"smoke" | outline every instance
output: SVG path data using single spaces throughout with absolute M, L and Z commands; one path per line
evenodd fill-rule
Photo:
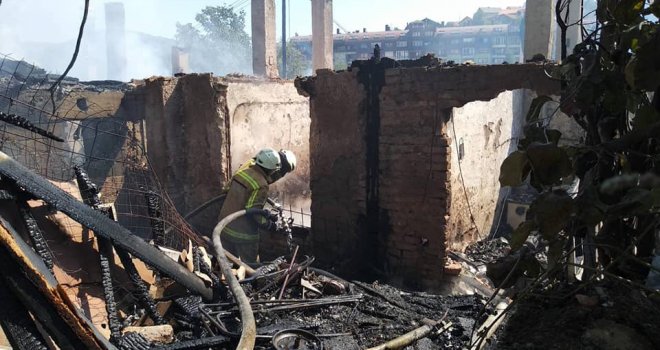
M 9 0 L 0 5 L 0 53 L 9 55 L 15 59 L 23 59 L 55 74 L 63 72 L 72 56 L 83 11 L 83 1 L 77 0 L 45 1 L 35 0 Z M 139 79 L 155 75 L 171 75 L 171 48 L 175 43 L 174 39 L 161 37 L 128 30 L 125 35 L 126 61 L 122 70 L 108 71 L 106 52 L 106 43 L 104 2 L 91 1 L 89 15 L 77 61 L 69 75 L 84 80 L 118 80 L 127 81 L 133 78 Z

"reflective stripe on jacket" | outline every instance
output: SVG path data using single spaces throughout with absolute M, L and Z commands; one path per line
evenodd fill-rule
M 243 209 L 258 208 L 263 208 L 266 202 L 268 194 L 268 184 L 267 177 L 263 170 L 257 165 L 252 162 L 248 162 L 247 164 L 241 167 L 233 177 L 224 203 L 220 213 L 221 219 L 233 213 Z M 244 216 L 235 220 L 224 228 L 222 234 L 228 239 L 238 241 L 254 241 L 259 239 L 258 234 L 258 223 L 256 220 L 263 222 L 264 218 L 260 217 L 256 218 L 248 217 Z

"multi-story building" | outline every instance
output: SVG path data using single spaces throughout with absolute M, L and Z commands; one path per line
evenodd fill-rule
M 406 59 L 415 59 L 429 53 L 446 60 L 452 60 L 459 63 L 470 61 L 479 64 L 496 64 L 506 62 L 512 63 L 521 61 L 522 53 L 522 21 L 523 8 L 510 8 L 504 9 L 480 8 L 473 18 L 467 17 L 459 22 L 439 23 L 427 18 L 408 23 L 405 29 L 392 28 L 386 25 L 384 31 L 375 32 L 359 31 L 348 33 L 337 33 L 334 37 L 334 52 L 336 61 L 349 63 L 354 60 L 371 58 L 376 43 L 381 47 L 381 56 L 399 60 Z M 311 36 L 294 36 L 289 40 L 311 61 Z

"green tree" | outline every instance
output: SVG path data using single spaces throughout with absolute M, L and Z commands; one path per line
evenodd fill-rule
M 196 72 L 212 72 L 218 75 L 224 75 L 230 73 L 251 73 L 251 40 L 245 29 L 245 11 L 236 12 L 232 7 L 226 6 L 205 7 L 195 18 L 196 23 L 177 24 L 176 40 L 178 44 L 189 52 L 191 69 Z
M 335 53 L 333 59 L 334 70 L 338 71 L 341 70 L 346 70 L 348 67 L 349 63 L 346 58 L 346 54 L 340 53 Z
M 299 49 L 289 41 L 286 46 L 287 60 L 286 76 L 284 73 L 283 67 L 282 50 L 281 42 L 278 42 L 277 47 L 277 59 L 279 72 L 281 77 L 291 79 L 297 76 L 302 76 L 311 75 L 311 63 Z
M 511 242 L 513 250 L 520 249 L 530 234 L 537 233 L 548 243 L 548 267 L 539 277 L 541 281 L 560 282 L 571 281 L 575 263 L 571 258 L 576 241 L 584 252 L 583 283 L 592 283 L 600 276 L 643 288 L 643 280 L 648 272 L 660 210 L 660 64 L 660 25 L 657 18 L 660 14 L 660 1 L 649 3 L 643 0 L 598 0 L 596 10 L 597 23 L 584 42 L 576 46 L 549 74 L 561 82 L 562 92 L 557 107 L 576 121 L 586 132 L 585 143 L 569 147 L 559 145 L 561 132 L 547 128 L 547 120 L 538 117 L 543 105 L 552 102 L 552 97 L 542 96 L 534 100 L 527 116 L 523 139 L 519 141 L 518 150 L 512 153 L 501 165 L 500 182 L 502 186 L 515 186 L 527 181 L 540 192 L 540 196 L 532 203 L 525 222 L 514 231 Z M 568 192 L 561 183 L 576 177 L 580 181 L 575 193 Z M 557 9 L 568 6 L 568 2 L 578 0 L 558 0 Z M 527 266 L 539 266 L 523 262 L 516 276 Z

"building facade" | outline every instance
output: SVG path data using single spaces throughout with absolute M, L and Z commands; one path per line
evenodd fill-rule
M 409 23 L 404 30 L 396 28 L 393 29 L 386 25 L 384 31 L 375 32 L 359 31 L 347 33 L 338 33 L 334 35 L 334 53 L 336 61 L 348 64 L 354 60 L 363 60 L 371 57 L 376 43 L 380 46 L 381 56 L 399 60 L 415 59 L 430 53 L 447 61 L 451 60 L 460 63 L 470 61 L 479 64 L 494 64 L 522 62 L 522 28 L 524 8 L 495 9 L 489 8 L 480 8 L 473 18 L 468 17 L 458 22 L 439 23 L 427 18 Z M 307 59 L 311 59 L 311 36 L 295 36 L 290 39 L 291 43 L 303 53 Z

